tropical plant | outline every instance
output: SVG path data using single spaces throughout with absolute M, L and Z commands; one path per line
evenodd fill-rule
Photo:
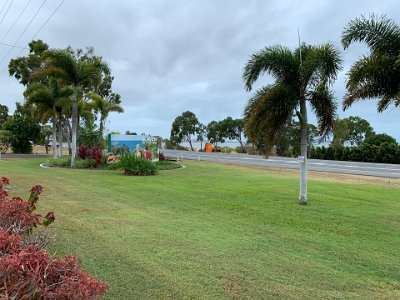
M 146 160 L 141 157 L 138 157 L 137 152 L 131 153 L 125 153 L 120 155 L 119 160 L 117 164 L 118 168 L 124 169 L 126 175 L 137 176 L 141 176 L 156 175 L 157 169 L 154 163 L 150 160 Z
M 124 112 L 123 108 L 118 104 L 110 102 L 103 98 L 97 94 L 93 93 L 89 93 L 85 96 L 92 100 L 91 107 L 93 108 L 96 113 L 100 113 L 100 124 L 99 129 L 100 137 L 103 137 L 104 132 L 104 128 L 106 120 L 110 112 L 116 112 L 120 113 Z
M 384 16 L 380 17 L 372 15 L 369 18 L 362 16 L 351 21 L 345 28 L 342 34 L 342 44 L 346 50 L 353 42 L 362 42 L 366 43 L 370 50 L 369 55 L 365 55 L 353 64 L 348 73 L 348 80 L 346 84 L 347 89 L 347 93 L 344 98 L 343 103 L 344 110 L 348 109 L 353 103 L 361 99 L 372 99 L 379 98 L 377 108 L 380 113 L 393 103 L 396 107 L 400 105 L 400 27 L 391 20 Z
M 330 84 L 336 79 L 341 63 L 339 52 L 333 45 L 329 44 L 314 46 L 303 44 L 293 52 L 286 47 L 278 45 L 266 48 L 254 54 L 245 66 L 243 74 L 246 88 L 249 92 L 260 75 L 266 72 L 275 78 L 275 83 L 266 86 L 257 91 L 255 95 L 250 99 L 245 109 L 245 132 L 251 142 L 256 141 L 261 133 L 264 137 L 268 153 L 283 127 L 295 112 L 300 122 L 301 141 L 300 194 L 299 204 L 307 204 L 307 113 L 306 102 L 308 101 L 314 112 L 316 113 L 321 137 L 326 136 L 332 129 L 336 107 L 333 95 L 329 88 Z
M 79 123 L 78 116 L 78 100 L 79 90 L 89 86 L 97 85 L 100 82 L 102 70 L 107 70 L 108 68 L 105 64 L 98 60 L 93 61 L 85 56 L 82 58 L 75 57 L 71 51 L 63 50 L 47 50 L 44 55 L 47 63 L 44 67 L 36 71 L 33 76 L 35 78 L 43 78 L 49 76 L 58 78 L 71 85 L 73 90 L 72 106 L 71 111 L 72 148 L 71 161 L 71 166 L 74 166 L 77 148 L 77 132 Z
M 62 125 L 61 127 L 62 117 L 61 112 L 63 106 L 69 105 L 70 101 L 70 96 L 74 93 L 70 87 L 62 87 L 57 80 L 51 78 L 47 84 L 39 82 L 35 82 L 28 85 L 24 95 L 27 100 L 26 105 L 34 105 L 38 108 L 38 112 L 40 115 L 40 122 L 46 123 L 50 118 L 52 121 L 52 140 L 53 156 L 56 157 L 57 155 L 56 139 L 57 135 L 57 116 L 59 120 L 59 129 L 61 133 L 61 139 L 59 140 L 60 150 L 62 146 Z

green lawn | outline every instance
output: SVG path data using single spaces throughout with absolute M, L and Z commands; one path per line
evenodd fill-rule
M 72 254 L 80 256 L 82 267 L 110 285 L 108 297 L 114 299 L 150 299 L 181 298 L 216 299 L 232 298 L 265 299 L 359 298 L 363 299 L 400 298 L 400 188 L 333 183 L 309 180 L 309 206 L 297 206 L 299 181 L 292 176 L 265 170 L 200 163 L 186 163 L 186 168 L 159 172 L 159 176 L 145 177 L 126 177 L 115 171 L 43 169 L 38 166 L 41 161 L 37 159 L 0 160 L 0 176 L 6 175 L 12 179 L 12 194 L 27 195 L 31 184 L 41 184 L 46 187 L 38 209 L 43 212 L 54 208 L 57 218 L 50 231 L 57 236 L 50 251 L 57 256 Z

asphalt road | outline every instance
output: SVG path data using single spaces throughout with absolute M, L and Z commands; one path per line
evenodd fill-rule
M 246 165 L 250 165 L 262 167 L 269 167 L 287 169 L 299 169 L 299 159 L 282 157 L 270 157 L 268 160 L 261 156 L 238 154 L 209 153 L 201 152 L 194 152 L 162 149 L 162 152 L 166 157 L 175 159 L 208 161 L 221 162 L 231 164 Z M 400 178 L 400 165 L 392 164 L 365 163 L 361 162 L 335 161 L 308 159 L 308 170 L 335 173 L 339 173 L 361 175 L 373 176 L 389 178 Z

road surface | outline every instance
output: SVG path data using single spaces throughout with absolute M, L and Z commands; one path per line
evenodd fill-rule
M 248 165 L 263 167 L 268 167 L 288 169 L 299 169 L 299 162 L 297 158 L 275 157 L 270 157 L 268 160 L 261 156 L 241 154 L 231 154 L 215 153 L 195 152 L 161 149 L 162 153 L 168 158 L 179 159 L 207 161 L 222 162 L 231 164 Z M 309 159 L 308 162 L 308 170 L 315 171 L 361 175 L 373 176 L 389 178 L 400 178 L 400 165 L 394 164 L 385 164 L 341 161 L 336 161 Z

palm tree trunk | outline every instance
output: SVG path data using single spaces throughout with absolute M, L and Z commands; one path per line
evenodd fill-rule
M 52 139 L 52 143 L 53 157 L 56 158 L 57 156 L 57 139 L 56 141 L 57 135 L 57 129 L 55 116 L 53 116 L 52 121 Z
M 62 120 L 62 116 L 60 116 L 59 123 L 59 145 L 60 143 L 59 150 L 59 155 L 61 158 L 63 154 L 62 152 L 63 136 L 63 131 Z
M 308 142 L 307 133 L 307 112 L 306 103 L 305 99 L 301 99 L 300 104 L 300 112 L 301 120 L 300 118 L 301 128 L 301 139 L 300 150 L 301 154 L 300 163 L 300 194 L 299 205 L 307 205 L 307 140 Z
M 75 84 L 73 87 L 74 93 L 74 97 L 72 105 L 71 115 L 72 129 L 72 141 L 71 166 L 75 166 L 75 162 L 77 143 L 77 137 L 78 117 L 77 98 L 77 90 L 78 88 Z
M 72 130 L 71 125 L 69 119 L 64 119 L 65 125 L 66 125 L 65 129 L 66 127 L 66 132 L 68 147 L 68 152 L 70 156 L 72 152 L 71 147 L 71 134 Z
M 104 128 L 105 120 L 103 115 L 102 114 L 100 118 L 100 122 L 99 131 L 100 139 L 103 140 L 103 132 Z

